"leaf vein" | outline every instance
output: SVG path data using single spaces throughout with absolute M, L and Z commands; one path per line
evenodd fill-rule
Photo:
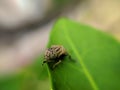
M 83 69 L 85 75 L 89 81 L 94 90 L 99 90 L 96 84 L 88 70 L 81 57 L 78 51 L 77 51 L 75 46 L 72 40 L 71 40 L 69 35 L 67 29 L 65 29 L 65 28 L 67 24 L 66 23 L 62 23 L 63 28 L 64 26 L 63 30 L 66 37 L 66 39 L 71 47 L 72 47 L 73 51 L 78 59 L 80 64 Z

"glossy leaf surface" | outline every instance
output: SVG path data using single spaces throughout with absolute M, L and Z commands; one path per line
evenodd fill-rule
M 103 33 L 96 29 L 88 26 L 86 25 L 80 24 L 70 20 L 64 19 L 60 19 L 55 25 L 51 33 L 51 34 L 48 46 L 49 47 L 52 45 L 63 45 L 67 51 L 71 56 L 73 60 L 68 59 L 70 58 L 65 57 L 62 61 L 54 70 L 51 70 L 49 67 L 51 79 L 53 88 L 53 90 L 120 90 L 120 43 L 110 36 L 104 33 Z

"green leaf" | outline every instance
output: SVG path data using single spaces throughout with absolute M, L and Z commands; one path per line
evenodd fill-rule
M 66 57 L 66 58 L 62 60 L 62 64 L 61 62 L 54 70 L 49 69 L 51 79 L 52 89 L 55 90 L 120 90 L 120 43 L 110 36 L 96 29 L 86 25 L 80 24 L 70 20 L 64 19 L 60 19 L 56 24 L 53 29 L 51 33 L 50 40 L 48 46 L 49 47 L 52 45 L 63 45 L 68 52 L 71 56 L 74 61 Z M 47 66 L 50 66 L 50 62 L 49 65 Z
M 12 75 L 0 76 L 0 90 L 48 90 L 50 88 L 48 76 L 47 70 L 46 66 L 42 66 L 42 63 L 41 58 L 44 58 L 42 57 L 37 59 L 36 59 L 34 63 L 31 65 L 24 68 L 22 68 L 24 69 L 20 71 L 17 73 L 13 73 Z

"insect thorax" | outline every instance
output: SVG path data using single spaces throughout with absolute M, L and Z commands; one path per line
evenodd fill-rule
M 57 59 L 61 56 L 66 54 L 66 53 L 65 49 L 61 46 L 52 46 L 52 47 L 46 50 L 45 55 L 45 59 L 49 60 L 56 59 Z

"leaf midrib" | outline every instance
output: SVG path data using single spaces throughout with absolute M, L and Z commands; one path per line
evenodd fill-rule
M 78 59 L 79 60 L 79 64 L 80 64 L 83 70 L 85 75 L 89 81 L 91 85 L 94 90 L 99 90 L 98 87 L 95 82 L 88 70 L 86 66 L 83 61 L 83 60 L 80 55 L 78 51 L 77 52 L 76 48 L 69 35 L 67 29 L 64 28 L 67 26 L 67 23 L 63 23 L 66 21 L 64 20 L 61 26 L 63 26 L 63 28 L 62 28 L 64 32 L 66 39 L 73 50 L 73 51 Z

